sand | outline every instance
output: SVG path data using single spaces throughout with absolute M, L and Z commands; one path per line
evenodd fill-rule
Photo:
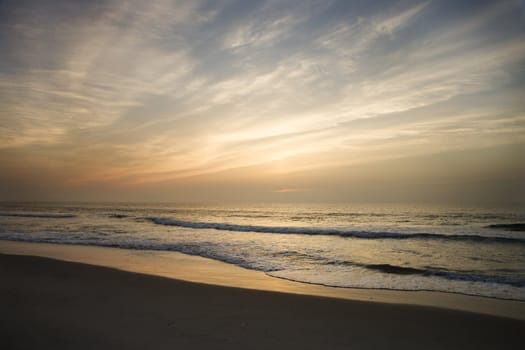
M 525 302 L 521 302 L 456 294 L 420 291 L 415 292 L 387 290 L 347 288 L 336 288 L 295 282 L 271 277 L 262 272 L 247 269 L 210 259 L 175 252 L 163 251 L 133 250 L 81 245 L 71 245 L 6 241 L 0 241 L 0 253 L 15 255 L 25 255 L 45 257 L 66 261 L 109 267 L 121 270 L 146 274 L 193 282 L 223 286 L 297 294 L 321 296 L 341 299 L 427 306 L 472 312 L 517 319 L 525 321 Z
M 109 268 L 32 256 L 0 254 L 0 337 L 3 349 L 146 349 L 359 349 L 521 349 L 525 341 L 525 322 L 521 320 L 425 306 L 360 301 L 210 285 L 130 272 Z

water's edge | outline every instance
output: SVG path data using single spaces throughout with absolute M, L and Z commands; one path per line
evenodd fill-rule
M 43 257 L 69 262 L 73 262 L 106 267 L 134 273 L 153 275 L 191 282 L 230 287 L 259 290 L 361 301 L 413 305 L 465 311 L 521 320 L 525 322 L 525 302 L 443 292 L 348 288 L 341 288 L 298 282 L 270 276 L 263 272 L 246 269 L 238 266 L 198 256 L 194 256 L 178 252 L 136 250 L 108 247 L 46 243 L 20 242 L 0 240 L 0 254 L 25 255 Z

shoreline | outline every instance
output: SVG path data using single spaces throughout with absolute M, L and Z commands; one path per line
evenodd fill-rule
M 501 317 L 431 307 L 351 300 L 210 285 L 124 271 L 105 267 L 32 256 L 0 254 L 0 310 L 0 336 L 5 347 L 16 349 L 143 349 L 147 348 L 162 349 L 325 349 L 521 349 L 525 339 L 525 322 Z
M 126 249 L 81 245 L 71 245 L 0 240 L 0 253 L 10 255 L 22 255 L 48 258 L 57 260 L 111 268 L 123 271 L 162 277 L 181 281 L 233 288 L 332 298 L 355 301 L 419 306 L 470 312 L 525 321 L 525 302 L 449 293 L 426 291 L 405 291 L 374 289 L 340 288 L 297 282 L 269 276 L 263 272 L 246 269 L 235 265 L 197 256 L 176 252 Z

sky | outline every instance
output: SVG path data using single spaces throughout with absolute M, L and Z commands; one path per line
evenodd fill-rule
M 201 0 L 90 0 L 0 0 L 0 201 L 151 201 L 174 202 L 215 201 L 291 201 L 477 203 L 525 203 L 525 1 L 390 1 L 308 0 L 295 1 Z

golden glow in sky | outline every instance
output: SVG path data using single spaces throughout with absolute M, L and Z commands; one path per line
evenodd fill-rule
M 133 1 L 7 1 L 0 7 L 0 200 L 152 200 L 175 201 L 210 200 L 423 200 L 516 201 L 525 191 L 525 69 L 525 18 L 523 2 L 517 1 L 317 1 Z

